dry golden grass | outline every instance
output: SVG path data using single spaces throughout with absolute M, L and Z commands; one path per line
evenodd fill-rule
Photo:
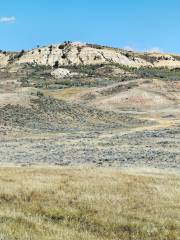
M 148 240 L 174 240 L 180 239 L 180 175 L 177 173 L 172 173 L 143 170 L 126 170 L 102 168 L 66 168 L 44 167 L 0 167 L 0 240 L 7 240 L 15 239 L 28 240 L 62 240 L 82 239 L 91 240 Z
M 45 96 L 50 96 L 56 98 L 54 99 L 62 100 L 71 99 L 71 100 L 77 96 L 81 93 L 85 93 L 89 91 L 89 88 L 80 88 L 77 87 L 73 88 L 69 88 L 61 90 L 44 90 L 43 92 Z

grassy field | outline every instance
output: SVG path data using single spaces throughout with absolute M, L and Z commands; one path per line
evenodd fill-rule
M 99 240 L 151 240 L 175 240 L 180 239 L 180 177 L 179 173 L 168 173 L 164 171 L 142 169 L 142 170 L 103 168 L 76 168 L 64 167 L 60 168 L 50 167 L 0 167 L 0 240 L 7 240 L 15 239 L 26 240 L 53 240 L 57 239 L 70 240 L 74 239 Z

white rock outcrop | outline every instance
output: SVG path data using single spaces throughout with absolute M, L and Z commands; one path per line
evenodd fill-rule
M 59 66 L 64 65 L 62 66 L 69 65 L 77 65 L 81 64 L 86 65 L 93 64 L 91 65 L 106 63 L 116 63 L 133 67 L 137 67 L 151 65 L 151 64 L 144 60 L 139 58 L 131 59 L 122 54 L 121 52 L 115 49 L 97 49 L 92 47 L 86 46 L 77 46 L 69 45 L 71 46 L 66 46 L 62 49 L 57 45 L 53 45 L 55 46 L 46 47 L 34 50 L 24 53 L 22 57 L 18 61 L 18 63 L 35 63 L 39 65 L 45 65 L 54 66 L 57 62 Z
M 10 55 L 2 53 L 0 53 L 0 66 L 6 66 L 8 63 L 10 56 Z
M 5 66 L 10 63 L 27 63 L 40 65 L 51 66 L 55 65 L 59 67 L 69 65 L 89 65 L 115 63 L 132 67 L 141 67 L 148 66 L 157 67 L 180 68 L 180 56 L 176 55 L 165 54 L 159 53 L 139 53 L 127 52 L 123 50 L 105 47 L 96 46 L 76 43 L 67 43 L 65 44 L 48 46 L 35 49 L 21 53 L 0 53 L 0 66 Z
M 77 73 L 71 72 L 67 69 L 63 68 L 59 68 L 55 69 L 55 70 L 51 72 L 51 75 L 55 78 L 60 79 L 61 78 L 72 77 L 76 75 L 77 75 Z

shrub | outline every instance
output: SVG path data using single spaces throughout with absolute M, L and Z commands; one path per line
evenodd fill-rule
M 51 44 L 49 47 L 50 53 L 52 50 L 53 46 Z
M 66 58 L 66 54 L 64 53 L 63 52 L 62 58 L 65 59 Z
M 54 68 L 58 68 L 59 66 L 59 61 L 55 61 L 53 68 L 54 66 Z
M 60 49 L 64 49 L 64 45 L 61 44 L 61 46 L 60 44 L 58 48 Z

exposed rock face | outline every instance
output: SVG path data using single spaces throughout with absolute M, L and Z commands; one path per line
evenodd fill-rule
M 10 56 L 9 54 L 0 53 L 0 66 L 6 66 L 8 63 Z
M 75 65 L 82 64 L 86 65 L 93 64 L 109 63 L 111 62 L 125 65 L 135 67 L 150 65 L 144 60 L 139 58 L 131 59 L 130 59 L 122 54 L 121 52 L 114 49 L 97 49 L 90 47 L 86 46 L 81 47 L 77 46 L 65 46 L 64 49 L 59 49 L 59 46 L 55 45 L 57 46 L 50 47 L 46 47 L 39 49 L 33 50 L 24 54 L 18 61 L 20 63 L 35 63 L 39 65 L 48 65 L 53 66 L 56 62 L 60 65 L 70 65 L 68 64 Z
M 71 77 L 77 75 L 77 73 L 71 72 L 67 69 L 63 68 L 57 68 L 59 69 L 55 69 L 55 70 L 51 72 L 51 74 L 53 77 L 58 79 L 61 78 Z
M 111 63 L 116 63 L 133 67 L 139 67 L 141 66 L 152 65 L 146 61 L 142 59 L 137 57 L 133 58 L 129 58 L 123 54 L 120 50 L 108 48 L 99 49 L 88 46 L 83 46 L 85 45 L 80 46 L 75 44 L 70 45 L 55 45 L 47 47 L 44 47 L 25 52 L 20 56 L 11 56 L 3 54 L 0 55 L 0 65 L 5 65 L 9 63 L 10 59 L 14 59 L 14 62 L 19 63 L 32 63 L 40 65 L 46 65 L 53 66 L 58 63 L 58 65 L 77 65 L 82 64 L 86 65 L 93 64 Z
M 144 54 L 129 52 L 124 50 L 105 47 L 98 47 L 91 45 L 82 45 L 74 43 L 69 44 L 57 45 L 53 45 L 45 47 L 35 49 L 21 53 L 0 53 L 0 66 L 6 65 L 10 63 L 28 63 L 40 65 L 52 66 L 56 65 L 60 66 L 73 65 L 81 65 L 79 64 L 87 65 L 91 65 L 109 63 L 115 63 L 132 67 L 137 67 L 150 66 L 159 67 L 180 68 L 180 57 L 176 56 L 158 53 L 159 54 L 149 53 Z
M 180 68 L 180 61 L 176 60 L 176 57 L 169 54 L 152 54 L 151 57 L 155 58 L 155 62 L 153 64 L 157 67 L 161 67 L 176 68 Z

